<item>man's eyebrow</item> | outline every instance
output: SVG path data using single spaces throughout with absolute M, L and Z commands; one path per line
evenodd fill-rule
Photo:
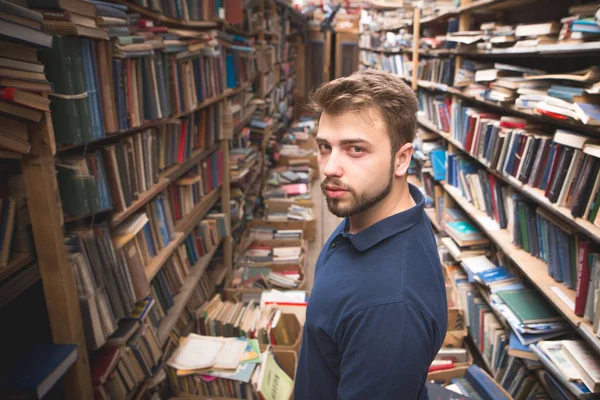
M 350 139 L 345 139 L 340 141 L 340 145 L 344 145 L 361 144 L 368 144 L 370 143 L 366 140 L 361 138 L 354 138 Z M 316 142 L 328 144 L 329 142 L 324 138 L 319 137 L 315 137 Z
M 364 144 L 368 144 L 370 143 L 366 140 L 361 138 L 353 138 L 351 139 L 345 139 L 340 141 L 340 145 L 357 144 L 363 143 Z

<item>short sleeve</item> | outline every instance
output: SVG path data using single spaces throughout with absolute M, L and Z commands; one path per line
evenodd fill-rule
M 400 301 L 368 307 L 351 316 L 342 327 L 338 335 L 340 352 L 342 356 L 338 394 L 340 400 L 357 400 L 361 399 L 380 400 L 392 399 L 419 400 L 427 397 L 424 386 L 429 367 L 438 349 L 434 349 L 433 333 L 430 319 L 413 307 Z

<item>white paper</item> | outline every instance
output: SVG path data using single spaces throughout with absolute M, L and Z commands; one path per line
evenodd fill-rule
M 179 348 L 175 352 L 168 362 L 168 365 L 174 368 L 182 370 L 191 370 L 211 368 L 215 363 L 220 352 L 228 339 L 202 336 L 191 333 Z
M 241 357 L 245 350 L 247 346 L 246 340 L 241 340 L 236 338 L 232 338 L 226 342 L 218 355 L 215 363 L 213 368 L 218 369 L 230 369 L 234 370 L 238 368 Z

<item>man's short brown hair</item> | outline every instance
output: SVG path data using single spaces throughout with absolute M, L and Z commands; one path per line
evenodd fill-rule
M 321 85 L 311 96 L 309 108 L 319 116 L 324 112 L 331 115 L 341 115 L 353 112 L 365 112 L 369 110 L 376 110 L 385 121 L 391 140 L 392 154 L 396 153 L 402 145 L 413 141 L 416 127 L 416 113 L 418 109 L 417 99 L 412 89 L 397 76 L 390 73 L 377 70 L 370 69 L 363 71 L 358 71 L 347 77 L 339 78 Z

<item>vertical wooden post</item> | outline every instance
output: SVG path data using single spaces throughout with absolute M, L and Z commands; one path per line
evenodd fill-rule
M 471 13 L 467 12 L 459 16 L 459 32 L 469 31 L 471 28 Z M 457 54 L 455 62 L 455 76 L 454 78 L 455 80 L 459 70 L 462 66 L 464 61 L 464 56 Z M 473 0 L 461 0 L 461 6 L 465 6 L 471 4 Z
M 63 244 L 63 224 L 62 209 L 57 185 L 54 153 L 54 140 L 50 116 L 46 114 L 36 129 L 31 130 L 30 135 L 33 143 L 45 143 L 37 149 L 47 154 L 28 156 L 23 158 L 21 167 L 25 182 L 29 211 L 36 249 L 39 269 L 42 281 L 53 339 L 56 344 L 77 344 L 77 361 L 64 377 L 65 399 L 92 399 L 93 395 L 89 362 L 75 279 Z
M 419 56 L 420 28 L 421 10 L 419 7 L 415 7 L 413 13 L 414 22 L 413 23 L 413 48 L 412 71 L 412 89 L 416 91 L 418 87 L 418 74 Z
M 226 216 L 226 224 L 227 222 L 229 233 L 232 228 L 231 223 L 231 208 L 230 201 L 231 191 L 229 159 L 229 140 L 224 138 L 221 142 L 221 147 L 223 160 L 222 164 L 223 174 L 223 178 L 221 194 L 221 201 L 222 211 Z M 233 269 L 232 256 L 233 245 L 231 236 L 229 235 L 223 240 L 223 248 L 225 268 L 229 271 Z

